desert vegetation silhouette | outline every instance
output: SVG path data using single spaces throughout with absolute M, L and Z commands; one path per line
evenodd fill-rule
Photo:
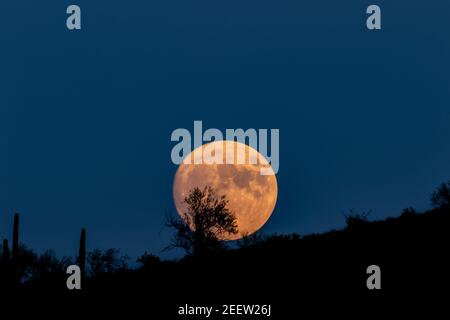
M 169 213 L 166 218 L 166 226 L 175 230 L 175 234 L 170 245 L 165 249 L 180 248 L 185 250 L 187 254 L 200 255 L 206 254 L 212 250 L 216 250 L 224 247 L 224 242 L 222 241 L 227 234 L 238 234 L 237 222 L 235 215 L 228 209 L 228 202 L 225 195 L 218 196 L 213 188 L 206 185 L 203 189 L 197 187 L 191 190 L 184 201 L 187 206 L 186 211 L 181 213 L 181 219 Z
M 448 264 L 445 254 L 450 238 L 450 181 L 440 185 L 431 195 L 431 208 L 420 212 L 413 208 L 407 208 L 396 217 L 379 220 L 372 220 L 375 214 L 368 211 L 351 210 L 344 217 L 344 227 L 319 234 L 280 234 L 264 235 L 259 232 L 227 245 L 221 240 L 224 235 L 238 232 L 235 215 L 228 209 L 226 196 L 218 196 L 211 187 L 193 189 L 186 198 L 186 210 L 180 217 L 168 215 L 166 223 L 175 232 L 168 248 L 183 248 L 187 255 L 171 260 L 162 260 L 153 253 L 144 252 L 132 265 L 129 258 L 116 249 L 101 250 L 93 248 L 88 250 L 86 243 L 88 232 L 83 228 L 80 233 L 77 254 L 73 257 L 58 257 L 51 250 L 38 254 L 20 241 L 20 214 L 14 214 L 12 226 L 12 240 L 4 239 L 0 244 L 0 291 L 21 293 L 32 292 L 58 292 L 63 295 L 86 294 L 102 296 L 106 294 L 152 296 L 159 301 L 186 301 L 186 297 L 192 297 L 195 288 L 195 296 L 206 299 L 231 296 L 244 299 L 249 296 L 274 299 L 286 292 L 285 288 L 287 284 L 300 293 L 304 292 L 312 297 L 317 290 L 321 296 L 325 287 L 330 292 L 344 288 L 365 290 L 365 267 L 374 263 L 389 271 L 383 280 L 391 290 L 402 290 L 408 292 L 431 291 L 434 285 L 442 282 L 442 274 L 448 273 Z M 82 293 L 66 290 L 66 267 L 72 264 L 79 265 L 83 276 Z

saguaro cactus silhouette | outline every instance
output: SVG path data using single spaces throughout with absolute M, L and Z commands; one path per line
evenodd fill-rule
M 10 253 L 7 239 L 3 240 L 2 252 L 2 256 L 0 262 L 0 291 L 1 293 L 4 289 L 6 291 L 11 288 L 11 286 L 13 279 L 10 275 Z
M 17 267 L 17 265 L 19 254 L 19 215 L 17 212 L 14 216 L 13 234 L 12 253 L 12 260 L 15 267 Z
M 85 274 L 86 256 L 86 231 L 84 228 L 81 230 L 80 239 L 80 243 L 78 259 L 78 265 L 80 269 L 82 275 L 82 279 L 83 279 Z
M 17 212 L 14 216 L 13 229 L 13 236 L 12 247 L 11 260 L 10 267 L 7 268 L 11 270 L 11 282 L 14 286 L 18 285 L 20 281 L 19 262 L 19 215 Z M 9 252 L 9 247 L 8 250 Z
M 5 264 L 9 263 L 10 255 L 8 243 L 8 240 L 4 238 L 3 243 L 2 261 Z

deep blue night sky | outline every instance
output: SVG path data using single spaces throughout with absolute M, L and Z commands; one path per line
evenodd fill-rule
M 148 251 L 158 254 L 167 244 L 170 231 L 163 229 L 165 211 L 174 210 L 171 196 L 172 182 L 176 167 L 170 160 L 170 133 L 177 128 L 192 129 L 194 120 L 202 120 L 205 128 L 280 128 L 279 196 L 276 211 L 264 229 L 264 233 L 315 232 L 342 227 L 347 209 L 372 210 L 371 220 L 399 214 L 404 207 L 413 206 L 420 210 L 429 208 L 429 195 L 438 184 L 450 178 L 450 4 L 449 0 L 375 1 L 213 0 L 116 1 L 30 1 L 16 0 L 0 3 L 0 238 L 11 236 L 12 213 L 20 211 L 22 220 L 22 241 L 39 251 L 52 247 L 59 256 L 76 254 L 80 227 L 87 227 L 89 249 L 115 247 L 132 256 Z M 383 31 L 370 32 L 365 28 L 366 7 L 374 2 L 382 7 Z M 82 8 L 82 31 L 70 32 L 65 27 L 66 7 L 74 2 Z

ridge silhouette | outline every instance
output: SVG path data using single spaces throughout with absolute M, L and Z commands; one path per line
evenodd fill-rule
M 379 221 L 370 221 L 368 213 L 357 213 L 353 211 L 345 217 L 347 224 L 345 228 L 319 234 L 301 235 L 252 235 L 241 240 L 236 248 L 225 248 L 221 246 L 205 255 L 187 255 L 179 260 L 165 261 L 147 252 L 137 259 L 139 268 L 129 268 L 128 258 L 115 249 L 103 251 L 96 249 L 86 252 L 86 230 L 81 230 L 79 256 L 74 259 L 66 257 L 58 259 L 51 250 L 39 255 L 19 242 L 19 214 L 14 217 L 13 247 L 9 248 L 9 242 L 6 238 L 0 246 L 0 293 L 22 297 L 33 295 L 56 295 L 60 297 L 85 299 L 85 304 L 94 299 L 97 306 L 105 306 L 112 301 L 131 301 L 139 308 L 151 304 L 156 312 L 174 312 L 174 306 L 191 303 L 219 305 L 229 303 L 269 303 L 280 306 L 279 313 L 292 311 L 299 300 L 305 302 L 315 299 L 325 302 L 328 296 L 334 299 L 367 299 L 379 301 L 387 296 L 418 297 L 435 296 L 448 282 L 448 244 L 450 240 L 450 182 L 440 186 L 432 195 L 433 208 L 420 213 L 412 208 L 405 209 L 400 216 Z M 86 276 L 81 290 L 68 291 L 65 284 L 67 277 L 65 270 L 74 261 L 85 261 Z M 380 266 L 382 273 L 382 292 L 369 291 L 366 287 L 367 267 L 374 264 Z

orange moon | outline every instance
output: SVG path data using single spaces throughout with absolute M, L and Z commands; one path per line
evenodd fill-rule
M 202 189 L 206 186 L 211 186 L 216 192 L 218 196 L 225 195 L 228 202 L 228 207 L 236 217 L 239 233 L 226 235 L 223 240 L 236 240 L 259 230 L 268 220 L 272 214 L 275 207 L 278 192 L 277 179 L 267 159 L 254 149 L 244 144 L 233 141 L 215 141 L 199 147 L 185 157 L 176 172 L 173 185 L 173 195 L 176 209 L 180 215 L 186 211 L 187 207 L 184 200 L 191 190 L 197 187 Z M 231 156 L 229 150 L 234 150 L 234 157 L 227 161 L 227 156 Z M 223 162 L 211 161 L 211 156 L 215 159 L 223 159 Z M 262 169 L 272 174 L 261 175 Z

